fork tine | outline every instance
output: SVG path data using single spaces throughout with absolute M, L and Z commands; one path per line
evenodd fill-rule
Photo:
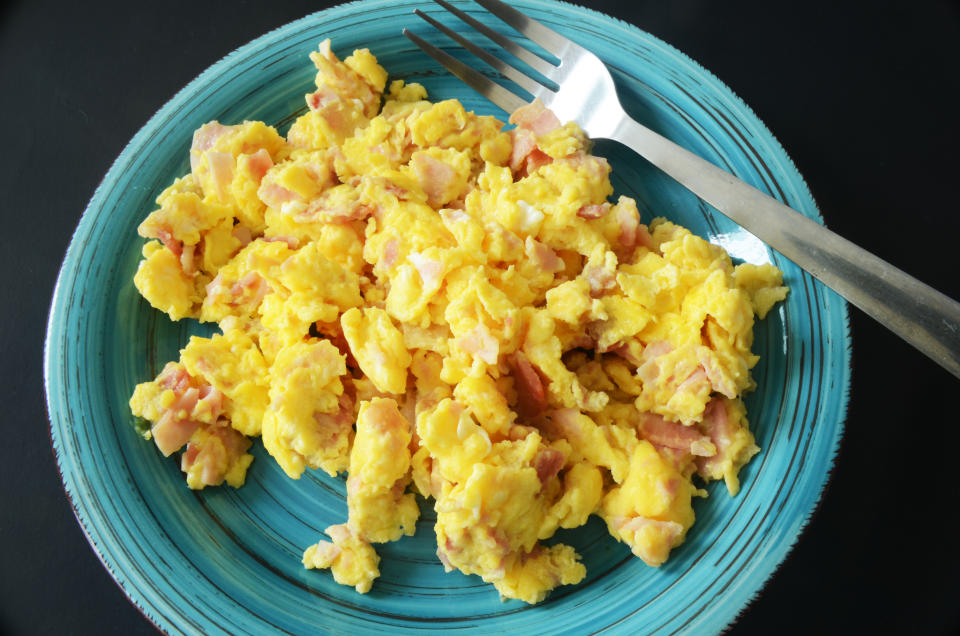
M 546 77 L 552 79 L 552 75 L 556 70 L 555 66 L 508 38 L 496 32 L 459 9 L 451 5 L 444 0 L 433 0 L 439 5 L 499 45 L 513 55 L 527 64 Z
M 402 33 L 422 50 L 467 84 L 482 94 L 508 113 L 512 112 L 528 103 L 521 98 L 450 55 L 428 43 L 418 36 L 404 28 Z
M 536 97 L 547 99 L 554 94 L 550 89 L 498 58 L 485 51 L 457 33 L 446 27 L 428 15 L 416 8 L 415 13 L 439 30 L 462 45 L 466 49 L 482 59 L 488 64 Z
M 583 52 L 586 51 L 568 39 L 537 21 L 498 0 L 474 0 L 503 21 L 559 58 L 563 59 L 563 53 L 575 50 Z

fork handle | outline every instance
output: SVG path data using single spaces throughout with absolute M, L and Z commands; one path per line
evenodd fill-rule
M 718 210 L 779 252 L 960 379 L 960 304 L 952 299 L 728 173 L 625 116 L 610 137 L 628 146 Z

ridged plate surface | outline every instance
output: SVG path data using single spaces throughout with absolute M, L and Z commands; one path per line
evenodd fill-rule
M 187 171 L 191 131 L 206 121 L 264 120 L 283 129 L 304 109 L 303 95 L 312 88 L 313 69 L 306 55 L 328 36 L 341 57 L 358 47 L 369 47 L 393 76 L 425 83 L 433 99 L 457 97 L 476 112 L 506 116 L 420 53 L 399 32 L 405 25 L 444 47 L 456 48 L 411 16 L 417 6 L 458 30 L 466 29 L 429 2 L 372 0 L 326 10 L 269 33 L 218 62 L 165 105 L 131 141 L 106 176 L 81 219 L 63 264 L 51 309 L 45 355 L 46 387 L 53 443 L 65 488 L 92 546 L 129 598 L 163 631 L 171 633 L 346 633 L 456 631 L 528 633 L 719 632 L 746 606 L 787 553 L 818 501 L 841 436 L 849 382 L 849 335 L 845 302 L 627 150 L 606 142 L 595 149 L 613 163 L 617 191 L 638 198 L 645 222 L 661 214 L 724 246 L 739 260 L 776 263 L 792 289 L 788 300 L 756 327 L 755 351 L 764 357 L 753 372 L 760 387 L 746 399 L 761 452 L 741 473 L 743 490 L 733 499 L 716 483 L 708 499 L 696 502 L 697 521 L 684 544 L 661 569 L 648 568 L 612 539 L 596 519 L 582 529 L 561 533 L 560 539 L 577 547 L 589 571 L 582 585 L 558 589 L 540 606 L 504 601 L 479 578 L 444 572 L 435 555 L 432 510 L 426 509 L 415 536 L 380 548 L 382 576 L 367 596 L 335 583 L 327 572 L 305 571 L 299 563 L 303 548 L 319 539 L 322 528 L 346 519 L 344 481 L 311 471 L 298 481 L 287 479 L 258 443 L 246 487 L 188 491 L 174 459 L 164 459 L 135 433 L 126 403 L 135 384 L 153 377 L 192 334 L 210 332 L 191 320 L 173 324 L 139 297 L 132 283 L 142 244 L 135 230 L 164 186 Z M 640 121 L 729 170 L 809 216 L 820 218 L 810 193 L 785 152 L 750 110 L 715 78 L 678 51 L 634 27 L 579 7 L 540 0 L 517 0 L 516 7 L 596 52 L 612 68 L 626 108 Z M 461 5 L 477 18 L 510 33 L 475 5 Z

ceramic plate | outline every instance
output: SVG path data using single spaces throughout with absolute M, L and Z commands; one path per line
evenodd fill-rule
M 165 105 L 131 141 L 106 176 L 81 219 L 66 256 L 52 303 L 45 352 L 46 387 L 53 443 L 65 488 L 92 546 L 133 603 L 164 632 L 291 633 L 461 630 L 558 633 L 604 631 L 628 633 L 720 631 L 745 607 L 784 558 L 818 501 L 840 439 L 849 382 L 849 337 L 845 302 L 756 239 L 730 222 L 630 152 L 612 144 L 600 144 L 595 152 L 611 159 L 617 191 L 637 198 L 646 222 L 661 214 L 724 246 L 737 260 L 778 265 L 791 289 L 788 300 L 756 327 L 755 351 L 763 357 L 753 373 L 760 387 L 746 399 L 761 453 L 741 472 L 742 492 L 731 499 L 719 483 L 695 506 L 697 521 L 684 544 L 658 569 L 647 567 L 611 538 L 598 520 L 559 537 L 577 548 L 589 572 L 583 584 L 558 589 L 537 607 L 501 599 L 477 577 L 445 572 L 435 556 L 432 509 L 426 508 L 416 536 L 380 547 L 382 575 L 367 596 L 335 583 L 327 572 L 305 571 L 299 562 L 303 548 L 321 538 L 321 529 L 346 518 L 344 481 L 313 470 L 298 481 L 287 479 L 258 443 L 246 487 L 188 491 L 175 459 L 165 459 L 135 432 L 127 401 L 135 384 L 153 378 L 193 334 L 211 331 L 191 320 L 174 324 L 140 298 L 132 283 L 142 244 L 135 230 L 164 186 L 187 171 L 191 132 L 207 120 L 233 123 L 256 118 L 284 129 L 301 112 L 315 72 L 306 55 L 328 36 L 341 56 L 368 46 L 394 78 L 423 82 L 434 99 L 457 98 L 479 113 L 505 115 L 414 48 L 399 32 L 406 25 L 445 47 L 456 48 L 410 14 L 418 6 L 461 32 L 466 28 L 426 1 L 371 0 L 323 11 L 269 33 L 218 62 Z M 632 26 L 578 7 L 540 0 L 517 0 L 516 7 L 597 53 L 612 69 L 625 106 L 635 118 L 809 216 L 820 219 L 810 193 L 785 152 L 752 112 L 719 81 L 683 54 Z M 506 33 L 510 31 L 474 5 L 462 5 L 477 18 Z

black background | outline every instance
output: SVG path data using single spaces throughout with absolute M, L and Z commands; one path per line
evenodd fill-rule
M 213 62 L 262 33 L 330 4 L 286 1 L 218 2 L 7 2 L 0 5 L 0 186 L 4 309 L 0 310 L 2 353 L 0 468 L 0 633 L 151 634 L 154 630 L 112 581 L 83 537 L 61 487 L 50 446 L 43 395 L 41 361 L 45 322 L 57 271 L 74 227 L 94 189 L 127 141 L 167 99 Z M 830 227 L 955 298 L 960 298 L 957 196 L 960 94 L 960 6 L 945 0 L 783 3 L 772 1 L 665 0 L 637 2 L 596 1 L 585 4 L 637 25 L 682 50 L 718 76 L 750 105 L 794 158 Z M 856 310 L 852 310 L 854 372 L 845 439 L 821 506 L 786 562 L 729 633 L 960 633 L 960 552 L 956 509 L 957 381 Z

